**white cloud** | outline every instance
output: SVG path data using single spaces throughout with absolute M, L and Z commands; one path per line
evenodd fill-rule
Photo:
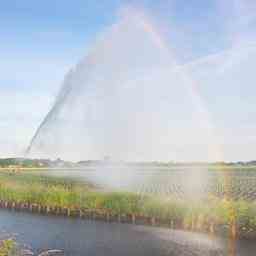
M 0 113 L 0 156 L 17 155 L 23 154 L 25 149 L 29 143 L 31 137 L 49 109 L 50 105 L 53 100 L 47 93 L 37 93 L 36 91 L 24 92 L 16 90 L 11 90 L 0 91 L 1 106 Z
M 31 139 L 36 129 L 50 108 L 59 89 L 65 74 L 72 64 L 72 58 L 64 54 L 60 57 L 53 54 L 44 54 L 40 52 L 35 52 L 33 48 L 31 51 L 24 50 L 19 50 L 14 47 L 13 49 L 6 44 L 0 50 L 1 57 L 0 62 L 1 77 L 0 84 L 0 156 L 10 156 L 23 154 Z
M 223 27 L 226 28 L 225 32 L 226 36 L 230 42 L 231 45 L 234 46 L 248 41 L 252 41 L 256 39 L 255 27 L 256 17 L 256 2 L 253 0 L 217 0 L 222 14 Z

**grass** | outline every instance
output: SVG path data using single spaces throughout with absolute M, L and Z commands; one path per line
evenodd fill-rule
M 16 244 L 14 240 L 10 239 L 4 239 L 6 240 L 1 240 L 0 243 L 0 256 L 12 256 L 16 255 Z
M 0 172 L 0 200 L 39 204 L 44 206 L 65 207 L 72 209 L 83 209 L 102 210 L 120 214 L 132 214 L 158 218 L 164 220 L 172 221 L 175 223 L 180 223 L 187 229 L 198 230 L 200 231 L 209 229 L 209 225 L 213 224 L 217 227 L 228 227 L 235 222 L 240 235 L 252 234 L 256 237 L 256 203 L 241 200 L 233 201 L 219 198 L 211 196 L 203 201 L 194 201 L 180 200 L 171 197 L 165 198 L 157 196 L 142 196 L 137 194 L 122 192 L 101 192 L 91 185 L 82 183 L 78 181 L 65 178 L 51 177 L 40 175 L 21 173 L 16 174 L 5 172 Z

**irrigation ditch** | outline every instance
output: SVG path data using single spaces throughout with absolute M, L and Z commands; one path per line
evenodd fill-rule
M 28 212 L 33 214 L 48 215 L 60 216 L 68 218 L 76 218 L 88 220 L 98 221 L 102 221 L 110 223 L 123 223 L 127 224 L 149 226 L 182 230 L 205 233 L 214 236 L 225 236 L 233 239 L 244 238 L 255 238 L 255 236 L 248 236 L 237 229 L 236 225 L 219 225 L 213 222 L 203 222 L 198 218 L 193 220 L 191 225 L 187 225 L 182 219 L 179 220 L 165 219 L 157 217 L 152 217 L 146 216 L 139 214 L 115 213 L 108 210 L 91 209 L 73 208 L 42 205 L 39 204 L 0 200 L 0 209 L 6 209 L 12 211 Z

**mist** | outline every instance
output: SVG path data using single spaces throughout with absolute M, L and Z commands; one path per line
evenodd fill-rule
M 154 160 L 181 159 L 183 155 L 182 150 L 191 159 L 209 159 L 212 153 L 213 135 L 205 111 L 192 87 L 192 83 L 182 69 L 177 69 L 174 56 L 165 45 L 153 26 L 144 17 L 136 16 L 132 21 L 126 17 L 121 18 L 120 22 L 109 28 L 97 42 L 86 57 L 80 62 L 66 75 L 61 89 L 52 108 L 38 129 L 28 150 L 30 154 L 48 157 L 61 157 L 67 159 L 99 159 L 106 155 L 118 160 Z
M 181 65 L 177 64 L 177 53 L 171 49 L 171 43 L 162 36 L 157 27 L 148 17 L 141 13 L 127 14 L 120 17 L 118 22 L 107 29 L 100 35 L 85 57 L 71 70 L 67 73 L 55 102 L 36 132 L 27 151 L 29 156 L 54 158 L 59 157 L 70 160 L 101 159 L 105 156 L 110 156 L 114 161 L 220 161 L 229 157 L 227 153 L 230 149 L 224 146 L 229 137 L 214 118 L 214 109 L 210 108 L 215 101 L 216 92 L 224 90 L 225 94 L 218 94 L 218 100 L 225 104 L 226 98 L 221 98 L 230 90 L 229 102 L 234 105 L 237 99 L 232 97 L 232 91 L 239 89 L 241 79 L 245 83 L 250 83 L 250 78 L 253 73 L 244 62 L 248 62 L 248 54 L 255 54 L 255 48 L 254 44 L 237 47 Z M 226 120 L 230 119 L 230 113 L 224 110 L 221 112 L 229 114 Z M 235 69 L 240 71 L 234 74 Z

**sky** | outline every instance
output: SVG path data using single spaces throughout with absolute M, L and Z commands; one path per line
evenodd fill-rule
M 66 73 L 90 52 L 98 38 L 113 24 L 117 23 L 127 9 L 138 10 L 148 17 L 167 46 L 173 54 L 177 65 L 187 69 L 197 84 L 197 95 L 199 95 L 211 124 L 214 128 L 222 153 L 220 159 L 206 159 L 231 161 L 255 159 L 256 145 L 256 109 L 254 105 L 254 96 L 256 92 L 253 66 L 256 53 L 256 32 L 254 28 L 256 24 L 256 3 L 252 0 L 193 0 L 189 1 L 181 0 L 163 0 L 155 1 L 151 0 L 133 1 L 116 0 L 94 1 L 85 0 L 67 1 L 54 0 L 36 1 L 9 0 L 0 2 L 0 127 L 0 157 L 22 156 L 30 142 L 37 128 L 53 105 Z M 194 160 L 180 153 L 176 159 L 174 151 L 167 160 Z M 187 144 L 183 142 L 182 148 L 186 148 Z

